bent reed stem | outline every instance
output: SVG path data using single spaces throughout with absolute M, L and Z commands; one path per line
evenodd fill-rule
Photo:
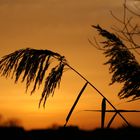
M 119 115 L 125 122 L 129 127 L 130 125 L 128 121 L 127 121 L 121 113 L 117 111 L 116 107 L 104 96 L 93 84 L 89 81 L 81 74 L 76 70 L 68 64 L 66 62 L 65 66 L 66 65 L 72 70 L 76 73 L 84 80 L 92 87 L 98 92 L 96 93 L 98 93 L 109 103 L 112 107 Z M 66 126 L 66 125 L 65 124 L 65 126 Z

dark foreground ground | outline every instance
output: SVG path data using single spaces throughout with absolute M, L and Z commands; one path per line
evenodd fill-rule
M 59 127 L 56 129 L 42 129 L 26 131 L 23 128 L 19 127 L 0 127 L 0 140 L 40 140 L 123 140 L 131 140 L 140 139 L 140 127 L 125 127 L 114 129 L 96 129 L 88 131 L 84 130 L 81 130 L 77 127 L 69 126 L 71 127 L 62 128 L 64 127 Z

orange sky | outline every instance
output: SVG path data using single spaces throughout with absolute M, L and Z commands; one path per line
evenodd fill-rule
M 119 100 L 117 94 L 121 86 L 116 84 L 112 86 L 108 86 L 112 76 L 108 74 L 108 66 L 102 65 L 105 61 L 104 55 L 89 44 L 88 38 L 92 39 L 93 35 L 98 35 L 92 28 L 91 25 L 99 24 L 108 29 L 112 26 L 115 22 L 108 10 L 112 10 L 115 14 L 120 16 L 122 12 L 122 6 L 123 0 L 75 0 L 21 0 L 0 0 L 0 20 L 1 18 L 0 27 L 0 56 L 2 56 L 12 52 L 18 49 L 29 47 L 39 49 L 49 49 L 64 55 L 72 66 L 82 74 L 98 89 L 119 109 L 140 109 L 139 101 L 128 103 L 124 103 L 124 100 Z M 0 108 L 3 119 L 17 118 L 26 129 L 51 127 L 54 124 L 64 125 L 66 117 L 80 90 L 85 82 L 71 70 L 64 73 L 60 89 L 56 91 L 53 97 L 49 97 L 46 104 L 46 108 L 37 108 L 41 93 L 41 88 L 35 92 L 31 97 L 29 92 L 25 94 L 25 84 L 22 83 L 14 84 L 14 80 L 6 79 L 3 77 L 0 78 Z M 91 129 L 100 126 L 100 113 L 92 112 L 87 112 L 81 111 L 87 109 L 100 109 L 100 106 L 102 98 L 95 90 L 88 86 L 81 98 L 72 115 L 68 124 L 78 125 L 80 128 Z M 140 113 L 129 113 L 124 115 L 131 124 L 140 125 Z M 120 125 L 124 122 L 118 117 L 113 124 L 114 127 Z M 108 121 L 109 115 L 106 121 Z

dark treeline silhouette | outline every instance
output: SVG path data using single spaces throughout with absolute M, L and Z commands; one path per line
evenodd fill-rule
M 47 140 L 69 140 L 73 139 L 82 140 L 101 140 L 105 139 L 112 140 L 116 140 L 127 139 L 127 140 L 131 139 L 135 139 L 139 137 L 140 135 L 140 127 L 133 127 L 123 126 L 119 128 L 113 128 L 105 129 L 97 128 L 93 130 L 84 130 L 80 129 L 76 126 L 60 127 L 62 126 L 57 127 L 57 128 L 39 129 L 30 130 L 26 130 L 21 127 L 10 127 L 2 126 L 4 127 L 0 127 L 0 139 L 9 140 Z

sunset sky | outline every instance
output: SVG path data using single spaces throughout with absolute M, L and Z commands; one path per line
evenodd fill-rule
M 108 70 L 108 66 L 102 64 L 107 61 L 103 54 L 89 43 L 88 39 L 92 40 L 95 35 L 98 39 L 98 33 L 90 26 L 99 24 L 103 27 L 111 31 L 111 28 L 116 22 L 110 13 L 110 10 L 117 16 L 121 17 L 123 8 L 122 9 L 123 0 L 49 0 L 0 0 L 0 57 L 22 48 L 48 49 L 65 56 L 71 66 L 73 67 L 89 80 L 102 94 L 109 99 L 116 108 L 121 109 L 140 109 L 140 101 L 137 101 L 128 103 L 124 100 L 120 100 L 117 95 L 122 85 L 116 84 L 109 86 L 111 80 L 111 76 Z M 86 82 L 71 70 L 67 70 L 63 75 L 60 88 L 56 90 L 54 96 L 48 98 L 45 109 L 42 106 L 38 109 L 38 105 L 42 90 L 42 87 L 31 96 L 30 95 L 30 90 L 25 94 L 25 83 L 19 83 L 15 84 L 13 79 L 2 77 L 0 77 L 0 113 L 2 116 L 2 120 L 15 119 L 15 118 L 20 120 L 21 124 L 25 129 L 42 128 L 50 127 L 55 124 L 60 125 L 64 125 L 68 113 L 79 92 L 85 83 Z M 96 127 L 100 127 L 100 113 L 96 112 L 85 112 L 84 109 L 100 109 L 102 98 L 94 89 L 88 86 L 77 105 L 69 121 L 68 125 L 75 125 L 85 129 L 92 129 Z M 124 113 L 124 115 L 129 122 L 135 125 L 140 125 L 140 113 Z M 113 123 L 112 127 L 120 126 L 125 122 L 118 116 Z M 113 114 L 107 113 L 106 123 Z M 132 1 L 130 5 L 134 6 Z M 108 110 L 110 107 L 108 104 L 107 106 Z

